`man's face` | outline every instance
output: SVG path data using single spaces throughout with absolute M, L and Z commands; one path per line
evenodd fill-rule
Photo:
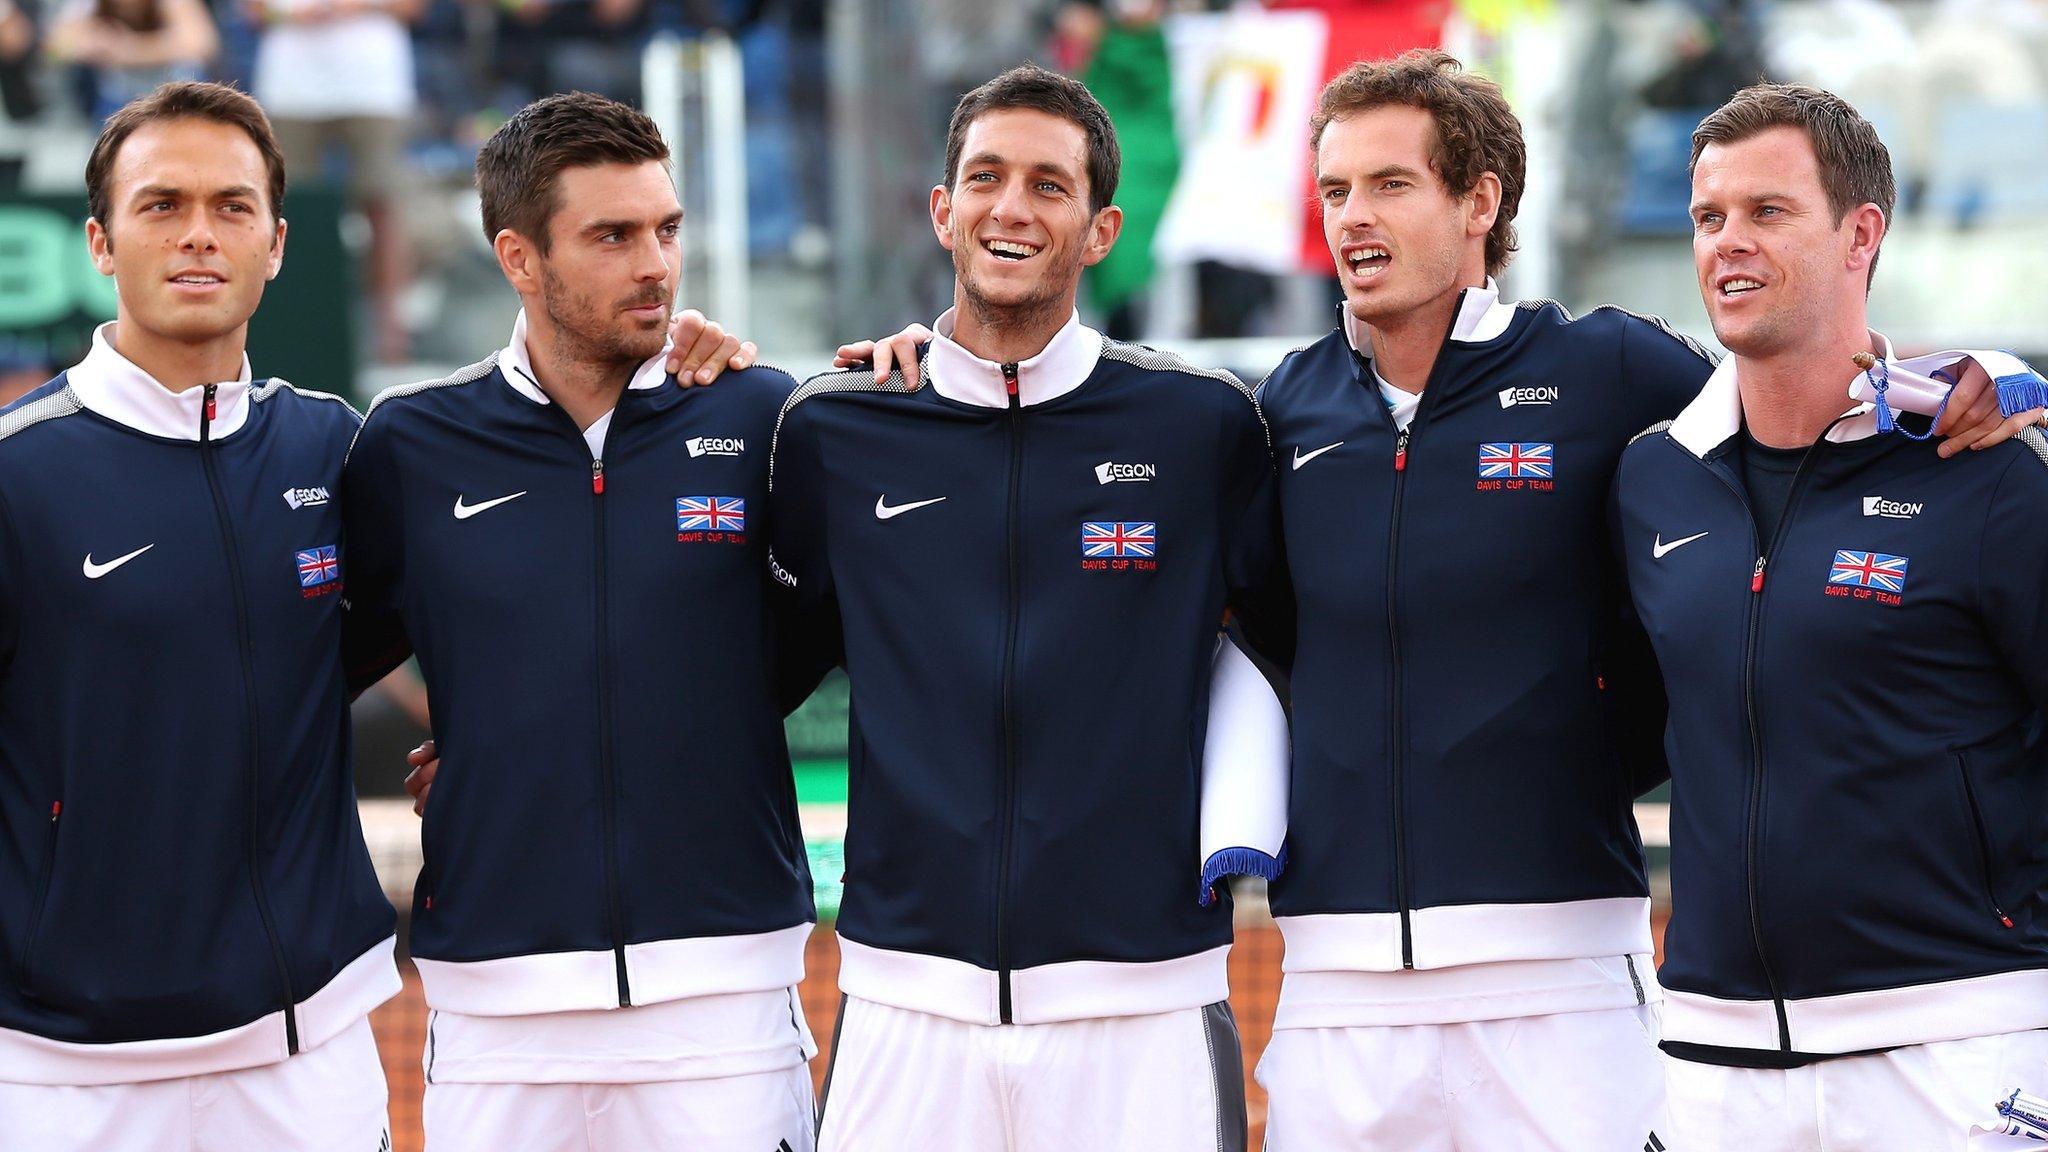
M 666 167 L 657 160 L 639 164 L 606 164 L 563 169 L 556 182 L 558 205 L 549 222 L 550 251 L 538 259 L 544 308 L 577 358 L 606 363 L 639 363 L 661 351 L 681 267 L 680 225 L 683 214 Z
M 1790 126 L 1774 128 L 1735 143 L 1707 145 L 1692 173 L 1693 248 L 1699 287 L 1716 336 L 1732 353 L 1758 359 L 1795 346 L 1802 338 L 1836 329 L 1827 321 L 1847 290 L 1859 297 L 1866 264 L 1854 259 L 1856 213 L 1837 219 L 1821 183 L 1819 166 L 1805 131 Z
M 255 142 L 240 127 L 187 116 L 142 126 L 121 144 L 110 170 L 109 220 L 88 223 L 88 241 L 97 270 L 115 278 L 121 322 L 158 337 L 185 343 L 205 343 L 242 330 L 259 304 L 265 285 L 281 267 L 285 225 L 267 202 L 268 171 Z
M 1484 273 L 1484 238 L 1493 216 L 1471 196 L 1453 196 L 1430 164 L 1437 139 L 1434 118 L 1421 108 L 1388 105 L 1354 113 L 1326 125 L 1316 152 L 1317 184 L 1325 235 L 1351 313 L 1367 323 L 1381 325 L 1477 282 Z
M 1030 311 L 1071 305 L 1083 267 L 1100 261 L 1113 243 L 1121 214 L 1109 206 L 1099 214 L 1090 211 L 1086 131 L 1074 122 L 1037 110 L 1003 109 L 984 113 L 969 124 L 951 188 L 934 188 L 931 207 L 933 225 L 943 246 L 951 251 L 957 279 L 965 297 L 985 311 Z

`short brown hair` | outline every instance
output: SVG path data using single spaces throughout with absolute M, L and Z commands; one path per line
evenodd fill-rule
M 532 241 L 543 255 L 550 250 L 549 220 L 560 205 L 556 193 L 560 173 L 567 168 L 666 161 L 671 153 L 657 126 L 648 116 L 626 104 L 587 92 L 546 96 L 522 108 L 489 138 L 476 159 L 476 183 L 480 194 L 483 229 L 488 241 L 507 228 Z
M 956 106 L 949 125 L 945 155 L 945 187 L 954 187 L 968 128 L 980 115 L 997 110 L 1023 109 L 1043 112 L 1078 125 L 1085 134 L 1088 149 L 1086 161 L 1091 214 L 1111 205 L 1120 180 L 1121 152 L 1109 115 L 1095 96 L 1082 83 L 1035 65 L 1026 64 L 1011 69 L 964 95 Z
M 1526 149 L 1520 124 L 1496 83 L 1465 71 L 1460 61 L 1442 51 L 1417 49 L 1390 60 L 1356 62 L 1323 88 L 1310 123 L 1311 150 L 1318 150 L 1324 130 L 1334 121 L 1383 106 L 1410 106 L 1430 113 L 1436 126 L 1436 143 L 1430 166 L 1455 198 L 1469 194 L 1485 172 L 1494 172 L 1501 184 L 1500 206 L 1485 245 L 1486 272 L 1492 276 L 1505 267 L 1518 244 L 1513 224 L 1525 183 Z
M 182 118 L 200 119 L 240 128 L 252 139 L 265 164 L 268 178 L 268 207 L 274 220 L 279 217 L 286 186 L 285 167 L 270 121 L 256 99 L 234 88 L 213 82 L 179 81 L 164 84 L 120 108 L 106 122 L 90 154 L 85 170 L 89 213 L 111 237 L 111 171 L 119 149 L 136 130 L 148 124 Z
M 1849 212 L 1866 203 L 1877 204 L 1888 224 L 1892 220 L 1896 201 L 1896 185 L 1890 154 L 1874 127 L 1844 99 L 1828 91 L 1806 85 L 1765 83 L 1744 88 L 1702 121 L 1693 133 L 1688 172 L 1695 168 L 1706 146 L 1734 144 L 1779 127 L 1796 127 L 1806 134 L 1816 159 L 1821 182 L 1838 227 Z M 1875 256 L 1869 271 L 1874 275 Z

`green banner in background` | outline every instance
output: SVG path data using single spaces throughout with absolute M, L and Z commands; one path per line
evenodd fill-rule
M 0 359 L 17 365 L 44 364 L 52 375 L 82 359 L 95 328 L 117 314 L 115 282 L 93 268 L 86 241 L 83 191 L 67 195 L 13 195 L 0 200 Z M 300 386 L 353 396 L 356 365 L 353 313 L 356 303 L 352 262 L 341 236 L 342 198 L 335 192 L 311 189 L 288 195 L 286 257 L 281 273 L 268 287 L 250 328 L 249 355 L 257 377 L 280 376 Z

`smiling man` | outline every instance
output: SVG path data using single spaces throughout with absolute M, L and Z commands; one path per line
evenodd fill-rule
M 361 838 L 347 754 L 347 693 L 343 684 L 339 472 L 358 418 L 341 400 L 253 377 L 244 352 L 248 322 L 284 256 L 283 165 L 265 115 L 248 96 L 217 84 L 166 84 L 111 116 L 87 163 L 88 241 L 98 271 L 115 279 L 119 308 L 82 362 L 0 414 L 0 946 L 0 1147 L 48 1152 L 367 1152 L 386 1140 L 385 1084 L 366 1014 L 400 987 L 391 958 L 393 922 Z
M 778 431 L 773 464 L 774 558 L 805 624 L 847 668 L 853 695 L 845 891 L 839 922 L 845 1002 L 821 1119 L 820 1147 L 845 1152 L 935 1148 L 1038 1152 L 1084 1147 L 1192 1152 L 1245 1147 L 1241 1057 L 1227 1002 L 1228 900 L 1204 909 L 1194 898 L 1204 710 L 1218 621 L 1233 602 L 1255 627 L 1269 619 L 1248 595 L 1262 585 L 1270 549 L 1268 440 L 1248 390 L 1233 378 L 1105 338 L 1080 324 L 1074 305 L 1082 268 L 1100 260 L 1117 238 L 1118 149 L 1106 113 L 1083 86 L 1027 66 L 969 92 L 951 118 L 944 182 L 931 191 L 931 226 L 956 267 L 954 302 L 919 370 L 928 388 L 862 371 L 814 378 L 790 400 Z
M 1891 158 L 1872 126 L 1840 97 L 1800 85 L 1747 88 L 1701 123 L 1693 138 L 1694 261 L 1710 321 L 1731 356 L 1675 421 L 1649 429 L 1623 454 L 1616 487 L 1626 576 L 1670 690 L 1673 918 L 1667 937 L 1665 1042 L 1673 1147 L 1695 1152 L 1803 1152 L 1842 1148 L 1905 1152 L 2034 1147 L 2048 1129 L 2000 1113 L 2009 1100 L 2040 1115 L 2048 1088 L 2048 869 L 2041 796 L 2048 793 L 2048 534 L 2048 441 L 2037 431 L 1942 464 L 1932 443 L 1880 432 L 1871 405 L 1846 405 L 1856 354 L 1890 359 L 1890 343 L 1868 327 L 1867 294 L 1895 202 Z
M 796 1150 L 811 1147 L 810 1038 L 796 998 L 813 908 L 778 700 L 766 560 L 768 440 L 794 380 L 771 369 L 744 369 L 714 389 L 678 389 L 663 369 L 664 335 L 681 265 L 679 206 L 656 125 L 638 111 L 598 96 L 551 96 L 522 109 L 484 145 L 476 165 L 485 232 L 524 308 L 504 349 L 446 379 L 387 391 L 372 407 L 346 466 L 353 608 L 416 647 L 443 756 L 426 810 L 411 942 L 431 1009 L 423 1120 L 436 1152 L 519 1148 Z

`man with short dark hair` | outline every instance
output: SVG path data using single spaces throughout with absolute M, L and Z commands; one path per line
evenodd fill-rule
M 244 350 L 249 319 L 284 257 L 283 167 L 264 112 L 247 96 L 218 84 L 168 84 L 111 116 L 87 164 L 88 242 L 98 271 L 115 279 L 119 308 L 84 360 L 0 415 L 0 897 L 0 1147 L 51 1152 L 167 1151 L 366 1152 L 387 1141 L 385 1082 L 366 1014 L 400 988 L 392 957 L 394 923 L 361 838 L 347 754 L 339 490 L 342 459 L 359 420 L 341 399 L 253 378 Z
M 521 110 L 484 145 L 476 164 L 485 233 L 524 307 L 504 350 L 443 380 L 395 388 L 373 403 L 346 467 L 352 602 L 367 634 L 382 620 L 416 649 L 443 758 L 427 808 L 410 943 L 431 1009 L 423 1121 L 436 1152 L 567 1147 L 624 1152 L 671 1148 L 806 1152 L 812 1145 L 811 1040 L 796 995 L 814 912 L 781 719 L 766 561 L 769 438 L 794 381 L 772 369 L 748 369 L 714 389 L 678 389 L 663 369 L 664 336 L 680 270 L 680 207 L 667 169 L 668 146 L 647 116 L 599 96 L 549 96 Z
M 1269 442 L 1248 390 L 1232 377 L 1103 337 L 1080 323 L 1074 307 L 1081 271 L 1109 250 L 1120 228 L 1116 139 L 1102 108 L 1080 84 L 1027 65 L 964 96 L 953 115 L 944 180 L 930 192 L 931 226 L 955 264 L 954 302 L 916 373 L 924 387 L 862 371 L 814 378 L 785 407 L 773 450 L 774 570 L 800 608 L 802 627 L 846 666 L 854 697 L 840 983 L 846 996 L 821 1118 L 820 1147 L 842 1152 L 936 1148 L 1036 1152 L 1085 1147 L 1189 1152 L 1245 1147 L 1240 1049 L 1226 1000 L 1229 903 L 1200 907 L 1195 888 L 1205 706 L 1218 624 L 1228 603 L 1254 628 L 1280 625 L 1256 602 L 1271 560 Z
M 1525 162 L 1519 125 L 1498 88 L 1438 51 L 1356 64 L 1325 87 L 1311 126 L 1324 231 L 1345 295 L 1337 331 L 1282 362 L 1258 393 L 1280 454 L 1279 499 L 1301 638 L 1290 664 L 1293 745 L 1287 868 L 1270 886 L 1271 907 L 1288 944 L 1275 1033 L 1258 1071 L 1269 1092 L 1268 1146 L 1275 1152 L 1382 1146 L 1436 1152 L 1515 1146 L 1574 1152 L 1671 1144 L 1663 1116 L 1646 868 L 1629 801 L 1664 777 L 1662 687 L 1609 549 L 1605 503 L 1620 453 L 1640 424 L 1678 412 L 1713 368 L 1703 351 L 1657 321 L 1606 307 L 1576 319 L 1551 302 L 1504 303 L 1494 279 L 1511 257 Z M 1228 697 L 1214 722 L 1234 723 Z
M 2048 789 L 2048 535 L 2048 441 L 2037 431 L 1940 465 L 1923 417 L 1897 416 L 1899 434 L 1882 434 L 1886 409 L 1848 403 L 1860 356 L 1880 383 L 1895 366 L 1889 341 L 1868 328 L 1867 291 L 1895 200 L 1889 154 L 1872 126 L 1840 97 L 1800 85 L 1756 85 L 1703 120 L 1692 141 L 1694 261 L 1709 320 L 1731 355 L 1675 420 L 1649 428 L 1623 454 L 1616 483 L 1619 538 L 1628 584 L 1670 691 L 1673 919 L 1666 939 L 1664 1045 L 1674 1148 L 1697 1152 L 1802 1152 L 1841 1148 L 1919 1152 L 2033 1146 L 2048 1133 L 2048 895 L 2041 798 Z M 2040 382 L 2017 366 L 2000 383 Z

